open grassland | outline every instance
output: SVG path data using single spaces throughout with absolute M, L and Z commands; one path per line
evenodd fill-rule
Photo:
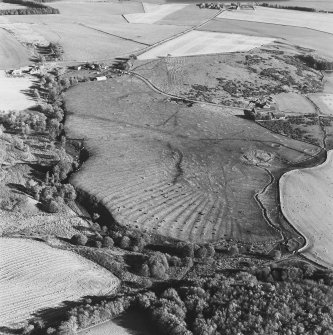
M 27 8 L 27 7 L 17 4 L 13 4 L 9 3 L 0 2 L 0 10 L 16 9 L 20 9 Z
M 272 8 L 265 8 L 256 6 L 256 10 L 252 11 L 248 10 L 230 11 L 225 11 L 220 14 L 218 18 L 222 18 L 255 22 L 271 23 L 275 24 L 300 27 L 312 29 L 333 34 L 333 20 L 331 14 L 319 13 L 312 13 L 289 10 L 278 9 Z
M 332 219 L 333 215 L 333 152 L 329 150 L 326 162 L 323 164 L 314 168 L 310 168 L 291 171 L 284 175 L 280 180 L 280 189 L 281 207 L 284 215 L 292 225 L 294 225 L 307 239 L 307 244 L 302 251 L 304 255 L 320 264 L 333 268 L 333 223 Z
M 310 158 L 319 151 L 317 147 L 272 134 L 254 123 L 228 114 L 226 110 L 198 105 L 190 108 L 180 104 L 167 102 L 164 97 L 153 92 L 138 79 L 127 77 L 100 83 L 86 83 L 70 89 L 66 94 L 66 107 L 71 113 L 66 122 L 66 131 L 72 138 L 86 138 L 86 147 L 92 156 L 72 179 L 74 185 L 94 196 L 105 206 L 120 224 L 179 239 L 201 242 L 230 238 L 252 243 L 279 239 L 281 235 L 264 220 L 262 210 L 254 195 L 258 192 L 263 199 L 267 185 L 272 181 L 267 171 L 243 156 L 252 150 L 262 150 L 271 154 L 274 159 L 267 165 L 278 174 L 281 168 L 286 168 L 289 162 L 297 162 Z M 274 191 L 272 202 L 276 205 Z
M 29 55 L 28 50 L 15 39 L 10 33 L 5 30 L 0 28 L 0 69 L 6 69 L 13 68 L 29 64 Z
M 200 28 L 200 30 L 207 31 L 212 31 L 228 33 L 234 33 L 257 36 L 261 36 L 277 38 L 281 38 L 285 40 L 284 42 L 310 49 L 329 59 L 333 59 L 333 35 L 317 31 L 304 28 L 279 25 L 273 22 L 271 23 L 273 24 L 237 20 L 221 19 L 215 19 Z
M 147 4 L 144 8 L 145 8 L 145 12 L 144 13 L 126 14 L 125 17 L 130 23 L 144 23 L 151 24 L 156 23 L 156 22 L 161 20 L 169 15 L 182 9 L 189 5 L 183 4 L 177 4 L 151 5 Z
M 280 110 L 287 114 L 307 114 L 316 113 L 316 111 L 312 103 L 302 95 L 295 93 L 281 93 L 279 94 L 274 96 L 274 98 Z
M 169 56 L 178 57 L 193 55 L 211 54 L 244 51 L 248 51 L 259 46 L 273 42 L 274 40 L 270 38 L 262 38 L 251 36 L 253 37 L 236 34 L 227 34 L 210 32 L 196 31 L 192 31 L 177 38 L 160 45 L 140 55 L 138 59 L 143 60 Z
M 153 84 L 164 92 L 179 95 L 196 100 L 240 107 L 245 107 L 248 103 L 250 98 L 257 96 L 276 94 L 289 91 L 289 86 L 293 85 L 294 90 L 303 93 L 305 85 L 310 92 L 317 91 L 322 88 L 321 73 L 305 67 L 302 63 L 293 57 L 293 48 L 289 53 L 289 49 L 279 44 L 273 44 L 244 53 L 209 55 L 186 57 L 166 57 L 152 61 L 142 61 L 135 64 L 134 71 L 149 79 Z
M 109 294 L 115 291 L 119 283 L 118 279 L 106 270 L 87 260 L 71 252 L 52 248 L 40 242 L 20 239 L 0 238 L 0 270 L 1 274 L 0 287 L 0 308 L 2 325 L 8 325 L 22 321 L 43 308 L 57 306 L 67 300 L 76 300 L 84 296 Z
M 0 110 L 4 111 L 15 110 L 23 110 L 32 107 L 37 103 L 23 92 L 27 91 L 33 82 L 31 77 L 7 77 L 4 71 L 0 71 Z

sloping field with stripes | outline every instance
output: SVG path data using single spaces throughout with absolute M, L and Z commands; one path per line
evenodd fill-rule
M 169 101 L 165 97 L 154 92 L 138 79 L 131 77 L 124 77 L 101 82 L 82 83 L 66 92 L 66 106 L 69 112 L 66 122 L 66 133 L 73 138 L 84 138 L 90 157 L 79 172 L 75 174 L 71 182 L 77 187 L 97 197 L 106 207 L 118 223 L 179 239 L 199 242 L 214 241 L 224 238 L 231 238 L 248 242 L 258 242 L 280 239 L 280 234 L 265 221 L 262 208 L 255 197 L 260 191 L 260 199 L 264 196 L 270 177 L 266 170 L 254 164 L 244 162 L 243 155 L 250 151 L 259 149 L 269 153 L 274 157 L 270 168 L 277 171 L 293 163 L 307 159 L 317 152 L 317 147 L 273 134 L 252 122 L 228 113 L 228 110 L 212 106 L 196 105 L 189 107 Z
M 0 238 L 0 312 L 2 325 L 7 325 L 23 321 L 42 309 L 59 306 L 63 301 L 76 300 L 89 295 L 104 295 L 114 292 L 119 284 L 119 280 L 105 269 L 71 252 L 52 248 L 43 243 L 29 240 L 10 238 Z

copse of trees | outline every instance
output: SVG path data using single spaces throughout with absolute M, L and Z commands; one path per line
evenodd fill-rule
M 0 15 L 24 15 L 45 14 L 60 14 L 59 10 L 45 5 L 40 2 L 31 1 L 17 0 L 3 0 L 3 2 L 13 4 L 17 4 L 28 7 L 26 8 L 22 8 L 8 9 L 0 10 Z

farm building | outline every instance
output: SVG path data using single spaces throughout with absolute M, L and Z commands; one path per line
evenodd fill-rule
M 254 120 L 264 120 L 281 119 L 285 118 L 285 113 L 279 111 L 278 105 L 275 103 L 272 97 L 267 97 L 269 98 L 260 98 L 255 100 L 251 100 L 244 110 L 244 115 L 248 118 Z
M 94 80 L 99 81 L 104 81 L 108 78 L 105 76 L 99 76 L 94 78 L 96 79 Z

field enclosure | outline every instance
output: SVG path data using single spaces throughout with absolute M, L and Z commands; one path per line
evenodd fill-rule
M 141 60 L 170 56 L 177 56 L 179 57 L 193 55 L 211 54 L 242 51 L 248 51 L 259 46 L 273 42 L 274 40 L 270 38 L 263 38 L 234 34 L 227 34 L 210 32 L 196 31 L 192 31 L 182 36 L 162 44 L 142 54 L 138 58 Z
M 316 111 L 313 104 L 306 98 L 302 95 L 294 93 L 281 93 L 279 94 L 274 96 L 274 98 L 280 110 L 287 114 L 307 114 L 316 113 Z
M 33 83 L 32 78 L 26 77 L 7 77 L 4 71 L 0 71 L 0 110 L 4 111 L 15 110 L 22 110 L 26 109 L 35 105 L 36 103 L 33 99 L 24 94 L 23 91 L 28 90 Z
M 5 238 L 0 239 L 0 271 L 1 275 L 0 288 L 0 309 L 2 325 L 8 325 L 25 320 L 34 313 L 44 308 L 58 306 L 65 300 L 76 300 L 84 296 L 93 295 L 110 294 L 116 289 L 119 283 L 118 279 L 106 270 L 87 260 L 71 252 L 52 248 L 42 243 L 29 240 Z
M 0 28 L 0 41 L 1 39 L 0 48 L 0 69 L 6 69 L 12 67 L 18 67 L 24 65 L 29 62 L 29 54 L 27 50 L 9 33 L 3 29 Z
M 324 57 L 331 59 L 333 59 L 333 35 L 314 30 L 310 30 L 306 28 L 280 25 L 275 23 L 274 24 L 257 22 L 225 19 L 216 19 L 211 21 L 199 29 L 203 31 L 213 31 L 227 33 L 246 34 L 244 35 L 260 36 L 276 38 L 281 38 L 286 43 L 287 43 L 309 49 L 318 53 Z
M 86 83 L 70 89 L 65 96 L 67 109 L 72 112 L 66 123 L 66 132 L 72 137 L 86 139 L 86 146 L 92 157 L 72 179 L 74 185 L 100 200 L 120 224 L 158 233 L 168 237 L 199 242 L 216 241 L 222 238 L 231 238 L 253 243 L 280 239 L 280 234 L 268 225 L 263 217 L 262 209 L 255 198 L 256 192 L 263 202 L 270 202 L 276 207 L 274 191 L 270 193 L 272 198 L 265 199 L 266 187 L 272 181 L 267 171 L 242 158 L 248 151 L 261 150 L 271 153 L 274 158 L 268 165 L 277 175 L 282 167 L 286 168 L 286 162 L 296 162 L 309 158 L 318 151 L 316 147 L 276 135 L 249 121 L 228 114 L 226 109 L 197 105 L 189 108 L 181 104 L 167 102 L 164 97 L 153 92 L 138 79 L 127 77 L 100 83 Z
M 333 204 L 332 200 L 333 196 L 333 152 L 329 150 L 327 159 L 325 163 L 317 167 L 305 169 L 295 170 L 283 175 L 280 181 L 280 188 L 281 206 L 283 213 L 290 223 L 294 225 L 307 239 L 307 243 L 306 247 L 302 249 L 302 253 L 310 259 L 328 267 L 333 268 L 333 251 L 332 247 L 333 233 Z
M 257 6 L 255 11 L 225 11 L 220 14 L 218 18 L 223 18 L 228 19 L 249 21 L 254 22 L 271 23 L 281 25 L 293 26 L 307 28 L 333 34 L 333 22 L 331 14 L 306 12 L 269 8 L 259 7 Z

